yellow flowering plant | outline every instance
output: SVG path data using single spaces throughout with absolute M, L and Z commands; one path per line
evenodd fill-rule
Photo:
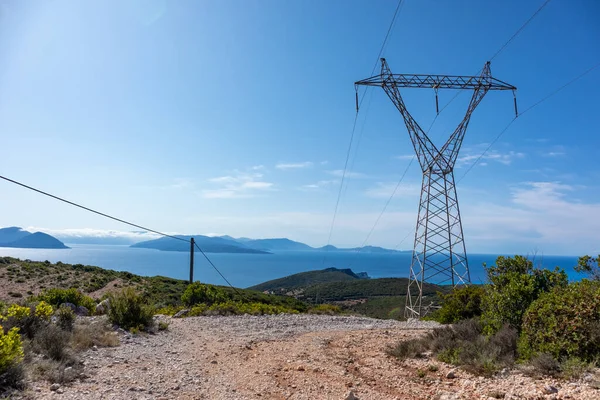
M 0 374 L 4 373 L 12 364 L 20 362 L 24 358 L 24 353 L 21 338 L 18 332 L 19 330 L 15 327 L 11 329 L 5 334 L 2 326 L 0 326 Z

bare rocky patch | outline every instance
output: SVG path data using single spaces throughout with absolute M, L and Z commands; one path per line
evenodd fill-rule
M 27 398 L 104 399 L 345 399 L 485 399 L 494 398 L 517 399 L 597 399 L 600 393 L 594 386 L 597 375 L 588 374 L 578 381 L 567 382 L 551 378 L 530 377 L 523 371 L 505 371 L 491 378 L 477 377 L 425 356 L 421 359 L 400 361 L 386 354 L 386 349 L 401 340 L 419 337 L 438 324 L 430 322 L 403 322 L 352 317 L 313 315 L 275 315 L 269 316 L 197 317 L 177 319 L 161 316 L 156 318 L 169 323 L 169 329 L 152 334 L 132 335 L 122 330 L 117 334 L 122 344 L 118 347 L 93 347 L 80 355 L 82 370 L 73 382 L 55 386 L 43 380 L 32 381 L 23 396 Z

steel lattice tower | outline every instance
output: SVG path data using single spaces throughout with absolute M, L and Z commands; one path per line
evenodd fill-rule
M 492 77 L 488 61 L 479 76 L 414 75 L 404 74 L 392 74 L 386 60 L 382 58 L 381 74 L 356 82 L 355 85 L 376 86 L 382 87 L 401 114 L 403 118 L 423 173 L 422 185 L 406 301 L 405 318 L 418 318 L 424 315 L 425 308 L 422 304 L 423 282 L 457 285 L 470 283 L 470 278 L 460 213 L 453 170 L 472 114 L 489 90 L 509 90 L 516 91 L 515 87 Z M 436 93 L 436 109 L 438 104 L 437 95 L 438 89 L 451 89 L 474 90 L 465 116 L 440 150 L 437 148 L 407 110 L 399 90 L 401 88 L 433 88 Z

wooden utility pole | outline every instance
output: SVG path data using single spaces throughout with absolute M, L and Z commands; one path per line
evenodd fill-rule
M 193 282 L 194 259 L 195 245 L 195 241 L 193 237 L 192 237 L 190 241 L 190 272 L 189 283 L 192 284 Z

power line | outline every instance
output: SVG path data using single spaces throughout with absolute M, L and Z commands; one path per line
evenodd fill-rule
M 551 0 L 546 0 L 522 26 L 509 38 L 507 42 L 503 43 L 505 44 L 500 47 L 500 49 L 488 60 L 491 61 L 497 56 L 509 45 L 512 40 L 518 36 L 523 29 L 534 19 Z
M 534 108 L 551 97 L 555 95 L 561 91 L 568 86 L 572 84 L 581 78 L 600 66 L 600 62 L 556 89 L 547 95 L 530 106 L 519 114 L 521 116 Z M 502 136 L 510 127 L 517 119 L 515 116 L 499 133 L 483 152 L 469 167 L 457 182 L 457 184 L 474 168 L 490 149 Z
M 112 216 L 76 203 L 65 199 L 60 197 L 35 188 L 22 183 L 0 175 L 0 178 L 7 181 L 25 188 L 66 203 L 68 204 L 105 217 L 128 225 L 163 236 L 187 242 L 189 241 L 180 237 L 175 236 L 163 233 L 159 231 L 153 230 L 131 222 L 118 218 Z
M 166 237 L 190 243 L 189 240 L 176 236 L 171 235 L 136 224 L 101 212 L 68 200 L 17 181 L 4 176 L 0 176 L 1 179 L 20 186 L 71 205 L 102 216 L 128 225 Z M 208 262 L 228 284 L 232 288 L 240 295 L 242 294 L 234 287 L 231 284 L 219 270 L 212 261 L 197 244 L 198 243 L 194 242 L 195 247 L 197 248 Z
M 489 60 L 490 62 L 500 54 L 524 29 L 546 6 L 551 0 L 546 0 L 530 17 L 527 21 L 524 22 L 521 26 L 494 54 Z M 435 117 L 430 126 L 427 132 L 429 132 L 435 123 L 438 117 L 459 95 L 463 93 L 462 91 L 457 91 L 456 95 L 445 105 Z M 480 69 L 475 75 L 480 75 L 483 69 Z
M 336 220 L 342 193 L 352 146 L 356 130 L 359 110 L 366 95 L 366 89 L 361 98 L 357 108 L 351 132 L 350 142 L 348 147 L 342 175 L 333 216 L 328 237 L 327 246 L 330 244 Z M 404 0 L 399 0 L 398 4 L 395 10 L 387 32 L 379 51 L 376 63 L 375 63 L 372 74 L 373 74 L 377 66 L 379 60 L 383 54 L 394 25 Z M 325 262 L 326 253 L 323 258 L 322 266 Z
M 198 245 L 195 241 L 194 243 L 195 247 L 197 248 L 208 262 L 223 279 L 238 295 L 242 296 L 241 292 L 237 291 L 239 290 L 233 286 L 229 281 L 220 271 L 210 259 Z

